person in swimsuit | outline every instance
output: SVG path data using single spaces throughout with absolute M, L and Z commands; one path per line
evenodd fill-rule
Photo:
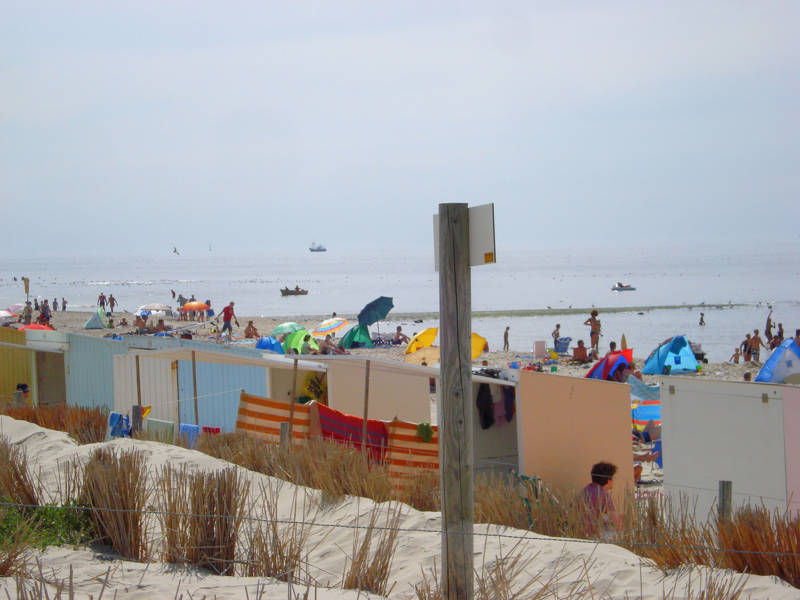
M 592 310 L 588 319 L 583 324 L 590 326 L 590 335 L 591 347 L 596 353 L 599 352 L 599 341 L 601 325 L 600 320 L 596 319 L 599 314 L 597 310 Z
M 753 335 L 750 339 L 750 349 L 752 361 L 758 363 L 760 356 L 760 348 L 768 349 L 768 347 L 764 344 L 759 335 L 759 330 L 755 328 Z
M 740 347 L 742 350 L 743 357 L 745 362 L 750 362 L 751 358 L 751 353 L 750 346 L 751 336 L 748 332 L 745 339 L 740 343 Z

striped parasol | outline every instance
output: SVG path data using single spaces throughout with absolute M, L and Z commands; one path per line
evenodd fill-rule
M 348 319 L 336 317 L 322 321 L 311 333 L 315 336 L 320 336 L 329 334 L 344 328 L 348 323 Z

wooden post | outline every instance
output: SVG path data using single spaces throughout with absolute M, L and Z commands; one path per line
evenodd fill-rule
M 131 429 L 132 433 L 137 433 L 141 432 L 142 428 L 142 405 L 133 405 L 131 411 Z
M 192 365 L 193 393 L 193 394 L 195 425 L 199 425 L 199 418 L 198 397 L 197 382 L 196 359 L 196 355 L 195 351 L 191 351 Z
M 172 364 L 174 369 L 176 381 L 176 401 L 174 430 L 173 433 L 174 442 L 178 442 L 180 435 L 180 390 L 179 367 L 179 361 L 175 360 Z
M 280 422 L 280 447 L 284 450 L 288 448 L 289 440 L 289 422 Z
M 142 406 L 141 397 L 141 391 L 140 368 L 140 356 L 137 354 L 135 357 L 136 382 L 137 396 L 137 405 L 141 407 Z
M 719 514 L 720 518 L 727 519 L 731 518 L 732 508 L 732 482 L 725 480 L 719 480 Z
M 472 381 L 471 366 L 471 289 L 469 265 L 469 214 L 467 204 L 439 204 L 439 261 L 441 369 L 441 414 L 439 418 L 440 432 L 439 442 L 442 506 L 442 584 L 444 599 L 469 599 L 473 598 L 473 522 L 474 518 L 473 487 Z
M 365 369 L 365 381 L 364 404 L 363 416 L 362 433 L 362 443 L 361 445 L 362 453 L 366 452 L 367 448 L 368 422 L 369 387 L 370 385 L 370 360 L 366 360 Z
M 294 410 L 296 401 L 297 383 L 298 359 L 294 357 L 293 362 L 293 380 L 292 393 L 290 403 L 289 432 L 289 436 L 291 437 L 293 428 Z

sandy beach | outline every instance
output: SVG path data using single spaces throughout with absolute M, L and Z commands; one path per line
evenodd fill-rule
M 255 344 L 255 340 L 245 340 L 243 334 L 248 322 L 252 320 L 260 335 L 268 335 L 278 324 L 288 321 L 295 321 L 310 331 L 330 315 L 305 316 L 265 317 L 251 316 L 238 317 L 240 327 L 234 327 L 234 341 L 239 345 Z M 724 362 L 703 364 L 700 372 L 691 376 L 714 380 L 735 381 L 742 381 L 745 372 L 750 372 L 754 379 L 760 367 L 752 363 L 741 362 L 737 364 Z M 68 311 L 55 312 L 51 324 L 56 330 L 65 331 L 99 337 L 108 336 L 112 330 L 106 329 L 83 329 L 84 325 L 92 313 L 87 311 Z M 523 366 L 535 361 L 530 358 L 530 354 L 491 350 L 482 354 L 473 364 L 480 367 L 485 360 L 490 368 L 503 368 L 513 361 L 517 361 Z M 188 329 L 196 340 L 213 340 L 211 331 L 216 325 L 213 320 L 199 324 L 191 321 L 180 321 L 174 316 L 168 316 L 164 318 L 166 326 L 174 329 L 192 326 Z M 404 358 L 405 345 L 389 347 L 381 347 L 351 350 L 351 354 L 400 361 Z M 576 377 L 584 377 L 590 366 L 574 366 L 562 361 L 556 366 L 555 374 Z M 117 311 L 114 315 L 115 323 L 119 323 L 124 317 L 131 326 L 125 327 L 115 327 L 113 334 L 135 333 L 132 326 L 135 316 L 131 313 Z M 645 363 L 646 356 L 635 355 L 634 359 L 639 368 Z M 356 315 L 338 315 L 349 320 L 351 324 L 357 321 Z M 657 377 L 645 375 L 643 380 L 648 383 L 655 383 Z M 346 331 L 347 327 L 337 333 L 341 336 Z M 550 371 L 552 366 L 546 364 L 546 369 Z

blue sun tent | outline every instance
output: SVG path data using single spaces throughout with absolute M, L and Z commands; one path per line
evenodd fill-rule
M 800 348 L 794 340 L 790 338 L 781 343 L 771 354 L 759 372 L 755 380 L 757 382 L 762 382 L 783 383 L 787 376 L 800 373 Z
M 285 354 L 284 349 L 280 342 L 276 338 L 269 336 L 265 337 L 261 337 L 256 344 L 255 349 L 261 349 L 268 350 L 280 354 Z
M 690 345 L 685 335 L 679 335 L 668 339 L 660 344 L 650 355 L 645 363 L 642 373 L 654 375 L 688 373 L 697 371 L 698 364 Z

